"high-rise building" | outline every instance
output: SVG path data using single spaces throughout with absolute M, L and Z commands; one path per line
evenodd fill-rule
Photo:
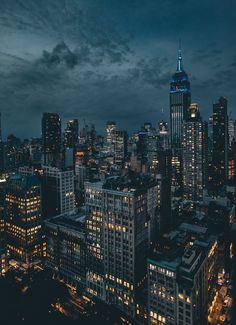
M 79 212 L 76 213 L 66 213 L 49 219 L 45 221 L 45 229 L 47 253 L 46 263 L 46 267 L 50 268 L 55 275 L 57 275 L 73 284 L 78 290 L 83 291 L 85 287 L 86 269 L 86 254 L 85 231 L 85 216 Z
M 61 147 L 61 120 L 58 114 L 54 113 L 44 113 L 42 119 L 42 142 L 43 164 L 46 165 L 50 165 L 54 166 L 58 165 L 59 162 L 60 164 L 62 148 Z
M 122 166 L 124 162 L 127 152 L 127 139 L 128 137 L 126 131 L 124 131 L 118 130 L 116 123 L 113 121 L 108 121 L 106 125 L 106 150 L 114 159 L 114 163 L 117 165 Z
M 64 134 L 64 152 L 65 158 L 64 156 L 65 163 L 65 167 L 70 167 L 75 168 L 75 158 L 76 146 L 78 145 L 79 129 L 78 120 L 76 119 L 72 119 L 68 121 Z
M 2 146 L 3 160 L 3 165 L 5 170 L 12 171 L 16 172 L 18 168 L 19 167 L 26 164 L 29 164 L 29 153 L 28 142 L 27 140 L 23 141 L 16 137 L 12 134 L 9 134 L 7 138 L 7 142 L 4 144 L 2 141 L 3 147 Z M 1 165 L 2 161 L 0 161 Z
M 113 121 L 108 121 L 106 124 L 106 142 L 108 151 L 111 153 L 114 151 L 114 133 L 117 128 L 117 126 L 115 122 Z
M 148 158 L 148 142 L 149 138 L 148 133 L 146 130 L 140 130 L 142 131 L 138 132 L 138 140 L 136 144 L 137 153 L 137 157 L 142 161 L 140 162 L 144 165 L 147 164 Z M 157 140 L 156 142 L 156 152 L 157 150 Z
M 105 185 L 104 194 L 104 204 L 106 207 L 104 215 L 104 259 L 106 283 L 106 302 L 114 305 L 130 316 L 135 317 L 136 297 L 138 289 L 138 284 L 143 278 L 145 274 L 145 262 L 147 254 L 148 242 L 147 198 L 146 194 L 136 189 L 120 188 L 117 182 L 112 180 Z
M 213 147 L 211 173 L 211 177 L 209 181 L 213 190 L 217 190 L 224 185 L 228 177 L 228 126 L 227 103 L 227 99 L 221 96 L 217 103 L 213 104 Z
M 114 130 L 114 158 L 115 164 L 120 165 L 122 165 L 125 159 L 127 152 L 127 133 L 124 131 L 120 131 L 116 130 L 115 132 Z
M 170 148 L 169 141 L 169 131 L 167 121 L 166 123 L 163 119 L 159 124 L 159 130 L 160 144 L 162 149 L 164 150 L 168 150 Z
M 87 145 L 92 147 L 93 148 L 95 144 L 97 135 L 94 123 L 89 125 L 85 124 L 83 128 L 80 129 L 80 133 L 79 142 L 81 145 Z
M 74 211 L 75 207 L 75 201 L 74 178 L 74 173 L 72 169 L 64 169 L 62 170 L 56 167 L 44 166 L 43 170 L 42 183 L 42 205 L 43 219 L 53 217 L 57 215 Z
M 66 127 L 64 136 L 65 138 L 65 146 L 66 148 L 70 148 L 75 149 L 76 144 L 78 143 L 78 139 L 79 129 L 78 120 L 76 119 L 72 119 L 70 120 L 69 120 Z
M 207 236 L 206 228 L 188 224 L 182 224 L 180 228 L 168 234 L 163 238 L 163 242 L 159 249 L 155 249 L 148 259 L 148 324 L 154 324 L 159 325 L 166 324 L 173 325 L 177 324 L 186 325 L 196 325 L 200 324 L 207 325 L 207 310 L 210 294 L 210 282 L 211 274 L 215 272 L 218 257 L 217 248 L 217 241 L 215 237 L 211 236 Z
M 40 138 L 35 138 L 30 140 L 29 147 L 30 161 L 31 165 L 38 166 L 40 166 L 42 161 L 42 139 Z
M 130 316 L 134 317 L 136 312 L 137 297 L 141 290 L 141 284 L 145 275 L 147 251 L 149 246 L 156 241 L 160 233 L 161 213 L 161 203 L 165 199 L 161 187 L 161 180 L 157 180 L 149 177 L 138 177 L 132 174 L 121 177 L 114 177 L 108 178 L 104 184 L 100 182 L 85 182 L 86 224 L 87 258 L 87 292 L 91 295 L 101 299 L 110 304 L 116 305 L 119 309 Z
M 156 131 L 151 125 L 151 123 L 145 123 L 144 126 L 140 132 L 138 132 L 138 140 L 136 145 L 137 147 L 137 157 L 141 160 L 142 166 L 144 169 L 148 170 L 148 167 L 149 168 L 151 172 L 156 172 L 157 161 L 158 157 L 158 150 L 160 145 L 159 142 L 160 139 Z
M 159 174 L 168 179 L 168 183 L 171 183 L 172 167 L 171 162 L 172 164 L 172 153 L 170 149 L 168 150 L 162 150 L 162 149 L 158 151 L 158 159 L 157 174 Z
M 86 215 L 86 233 L 87 255 L 86 287 L 88 294 L 89 294 L 102 300 L 105 300 L 105 282 L 104 263 L 103 220 L 103 197 L 102 190 L 103 182 L 85 182 L 85 193 Z
M 6 207 L 6 223 L 7 245 L 10 255 L 10 257 L 14 258 L 20 262 L 25 263 L 28 265 L 34 260 L 40 258 L 43 254 L 42 231 L 41 204 L 41 192 L 39 179 L 35 176 L 30 176 L 14 175 L 9 177 L 6 186 L 6 197 L 5 201 Z
M 172 148 L 180 149 L 182 144 L 182 134 L 183 130 L 182 126 L 187 117 L 188 111 L 191 101 L 190 83 L 188 76 L 184 70 L 183 67 L 181 49 L 179 52 L 177 63 L 177 69 L 175 73 L 172 78 L 170 85 L 170 110 L 171 132 L 171 144 Z
M 184 198 L 195 201 L 201 199 L 203 195 L 203 190 L 205 183 L 206 178 L 207 154 L 207 130 L 206 123 L 202 121 L 198 107 L 197 103 L 191 103 L 189 110 L 188 117 L 183 125 L 183 141 L 182 145 L 183 147 L 182 151 L 183 157 L 183 192 Z
M 172 162 L 172 185 L 176 188 L 182 188 L 182 154 L 181 150 L 182 146 L 183 126 L 184 121 L 187 119 L 188 109 L 190 105 L 191 101 L 190 83 L 188 76 L 184 70 L 183 67 L 181 49 L 179 52 L 177 63 L 177 69 L 175 73 L 172 77 L 170 85 L 170 112 L 171 134 Z

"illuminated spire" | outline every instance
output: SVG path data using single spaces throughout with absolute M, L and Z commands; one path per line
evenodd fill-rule
M 183 71 L 183 66 L 182 57 L 181 44 L 181 40 L 179 40 L 179 46 L 178 55 L 177 68 L 177 72 L 179 72 Z

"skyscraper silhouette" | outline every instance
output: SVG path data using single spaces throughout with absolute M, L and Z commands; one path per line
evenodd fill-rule
M 172 159 L 172 185 L 177 188 L 182 188 L 182 150 L 183 124 L 185 120 L 186 122 L 189 107 L 191 102 L 191 97 L 190 84 L 188 76 L 183 68 L 183 64 L 181 48 L 179 48 L 177 63 L 177 67 L 176 71 L 172 77 L 170 84 L 170 113 L 171 135 Z

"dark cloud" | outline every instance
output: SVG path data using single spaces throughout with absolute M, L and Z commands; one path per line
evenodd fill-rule
M 168 104 L 169 81 L 175 69 L 178 44 L 178 37 L 182 38 L 184 66 L 190 77 L 194 101 L 198 101 L 206 118 L 210 113 L 212 101 L 223 95 L 229 98 L 230 105 L 235 105 L 236 99 L 232 86 L 235 82 L 235 44 L 232 40 L 236 31 L 233 13 L 236 6 L 232 0 L 223 3 L 218 0 L 201 1 L 189 0 L 182 1 L 170 0 L 122 0 L 118 1 L 100 0 L 0 0 L 0 90 L 1 110 L 3 114 L 3 130 L 25 136 L 40 134 L 40 119 L 43 111 L 56 111 L 65 119 L 76 117 L 96 123 L 101 131 L 107 119 L 117 120 L 124 129 L 135 130 L 146 120 L 158 121 L 163 106 L 166 119 L 169 115 Z
M 76 65 L 78 64 L 78 59 L 77 55 L 72 52 L 66 44 L 63 41 L 61 42 L 55 46 L 52 52 L 49 52 L 44 50 L 43 53 L 42 57 L 39 61 L 39 63 L 44 64 L 48 67 L 57 66 L 57 65 L 66 64 L 67 68 L 72 68 Z
M 90 63 L 91 70 L 85 69 L 81 59 L 72 67 L 63 56 L 52 60 L 50 55 L 43 54 L 43 58 L 37 60 L 30 65 L 22 65 L 8 75 L 9 81 L 5 86 L 5 94 L 8 98 L 7 110 L 13 112 L 16 106 L 20 107 L 21 111 L 21 115 L 13 115 L 10 120 L 12 124 L 17 123 L 18 127 L 23 127 L 24 121 L 27 126 L 26 133 L 38 134 L 40 130 L 40 118 L 43 111 L 56 111 L 64 118 L 69 118 L 76 115 L 81 121 L 82 117 L 91 122 L 96 122 L 100 130 L 104 125 L 106 120 L 114 118 L 124 127 L 128 129 L 138 129 L 140 122 L 143 118 L 147 120 L 152 117 L 157 124 L 158 116 L 158 102 L 162 108 L 163 104 L 158 97 L 158 87 L 163 86 L 161 70 L 157 63 L 159 60 L 142 61 L 135 64 L 133 69 L 127 69 L 122 72 L 114 70 L 114 72 L 104 73 L 103 69 L 95 71 Z M 30 125 L 30 119 L 38 122 Z M 132 72 L 137 71 L 137 76 Z M 51 53 L 55 53 L 54 49 Z

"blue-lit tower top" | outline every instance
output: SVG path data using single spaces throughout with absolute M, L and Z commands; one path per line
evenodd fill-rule
M 171 136 L 171 142 L 172 148 L 181 149 L 182 145 L 182 130 L 184 121 L 186 120 L 188 115 L 188 111 L 191 101 L 190 82 L 187 74 L 184 70 L 183 65 L 182 53 L 181 48 L 179 48 L 178 55 L 177 63 L 177 67 L 176 71 L 172 77 L 170 84 L 170 114 Z
M 182 52 L 181 49 L 179 49 L 178 54 L 177 64 L 177 68 L 175 73 L 172 77 L 171 83 L 170 84 L 170 88 L 171 86 L 170 92 L 190 92 L 190 84 L 188 76 L 186 72 L 184 71 L 183 66 Z

